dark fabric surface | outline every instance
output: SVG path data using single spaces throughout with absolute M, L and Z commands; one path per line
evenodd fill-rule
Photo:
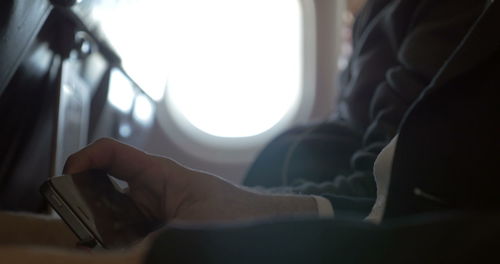
M 497 239 L 500 234 L 500 216 L 496 214 L 467 215 L 461 214 L 446 214 L 423 216 L 384 224 L 380 226 L 347 219 L 327 220 L 308 220 L 280 221 L 253 225 L 195 228 L 171 228 L 162 233 L 156 240 L 146 260 L 147 264 L 166 263 L 235 263 L 286 264 L 301 263 L 385 263 L 489 263 L 498 261 L 496 250 L 498 244 Z
M 500 35 L 497 30 L 500 20 L 500 7 L 496 2 L 486 13 L 453 56 L 407 115 L 401 128 L 394 160 L 386 213 L 387 218 L 411 215 L 423 212 L 449 210 L 500 210 L 500 198 L 498 191 L 500 180 L 498 167 L 500 160 L 498 153 L 500 146 L 500 105 L 498 101 L 500 97 Z
M 338 110 L 332 120 L 322 124 L 306 126 L 292 129 L 273 140 L 259 155 L 249 170 L 244 184 L 248 186 L 275 187 L 285 185 L 291 186 L 295 192 L 307 194 L 324 194 L 359 197 L 373 200 L 376 190 L 373 174 L 373 164 L 378 154 L 396 133 L 404 114 L 428 84 L 457 46 L 484 9 L 486 1 L 468 0 L 419 1 L 415 0 L 396 1 L 382 0 L 373 0 L 368 2 L 357 18 L 353 31 L 353 55 L 347 68 L 342 74 L 340 80 L 341 95 L 339 101 Z M 369 207 L 366 203 L 358 209 L 366 214 Z

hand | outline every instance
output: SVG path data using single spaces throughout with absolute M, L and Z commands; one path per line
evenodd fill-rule
M 64 171 L 68 174 L 76 173 L 92 169 L 99 169 L 106 170 L 112 175 L 128 182 L 131 196 L 138 206 L 150 217 L 167 222 L 203 222 L 253 219 L 267 217 L 300 214 L 316 214 L 316 205 L 313 198 L 305 196 L 281 196 L 260 194 L 232 184 L 217 176 L 186 168 L 172 160 L 162 157 L 147 154 L 137 149 L 110 139 L 101 139 L 74 154 L 67 160 Z

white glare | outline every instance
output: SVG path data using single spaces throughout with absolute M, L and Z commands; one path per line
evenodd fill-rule
M 295 104 L 300 94 L 301 82 L 301 19 L 298 1 L 284 0 L 247 0 L 177 1 L 173 0 L 169 2 L 166 28 L 169 33 L 168 57 L 171 64 L 166 98 L 188 121 L 201 130 L 213 135 L 223 137 L 246 137 L 256 135 L 266 131 L 278 123 Z
M 127 138 L 131 135 L 132 131 L 132 130 L 131 126 L 127 123 L 121 123 L 119 127 L 119 131 L 118 131 L 121 137 L 126 138 Z
M 165 23 L 164 14 L 165 2 L 156 0 L 127 0 L 125 1 L 102 1 L 92 14 L 95 19 L 100 22 L 100 28 L 109 40 L 113 47 L 122 59 L 122 65 L 127 72 L 142 89 L 154 100 L 159 101 L 163 96 L 166 80 L 166 64 L 167 60 L 164 50 L 167 44 L 163 27 Z
M 119 10 L 102 8 L 93 15 L 102 20 L 102 29 L 110 39 L 111 43 L 123 60 L 124 67 L 132 77 L 153 99 L 157 100 L 163 96 L 164 87 L 168 79 L 167 104 L 172 106 L 192 124 L 199 129 L 213 135 L 223 137 L 244 137 L 256 135 L 266 131 L 276 124 L 295 106 L 301 93 L 302 67 L 301 39 L 302 35 L 300 1 L 295 0 L 129 0 L 124 2 Z
M 153 121 L 154 111 L 152 102 L 144 95 L 140 94 L 136 97 L 134 106 L 133 115 L 134 119 L 143 124 L 144 125 L 149 125 Z
M 108 97 L 108 101 L 115 107 L 121 111 L 125 113 L 129 113 L 131 111 L 135 94 L 134 88 L 132 82 L 123 75 L 121 71 L 114 69 L 111 73 L 109 86 Z

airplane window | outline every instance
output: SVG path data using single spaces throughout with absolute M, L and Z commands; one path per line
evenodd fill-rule
M 169 59 L 172 64 L 169 70 L 166 98 L 192 125 L 209 134 L 221 137 L 244 137 L 257 135 L 269 129 L 282 119 L 297 101 L 301 87 L 301 26 L 299 1 L 281 0 L 252 0 L 245 1 L 223 0 L 210 1 L 200 0 L 198 9 L 192 10 L 192 1 L 172 1 L 169 32 L 172 39 L 168 48 Z
M 280 0 L 190 0 L 136 1 L 130 0 L 118 10 L 110 9 L 113 15 L 106 16 L 105 8 L 93 14 L 106 21 L 100 25 L 110 40 L 112 45 L 122 57 L 124 67 L 136 82 L 155 100 L 165 100 L 165 104 L 196 128 L 210 135 L 221 137 L 250 137 L 264 132 L 276 125 L 298 103 L 302 88 L 302 14 L 300 1 Z

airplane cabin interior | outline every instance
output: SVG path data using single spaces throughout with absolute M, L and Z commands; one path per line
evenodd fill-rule
M 10 263 L 68 263 L 63 259 L 86 259 L 82 263 L 334 263 L 483 263 L 498 248 L 498 172 L 498 68 L 500 2 L 488 0 L 0 0 L 0 258 Z M 39 241 L 44 245 L 71 246 L 85 251 L 45 251 L 45 247 L 30 248 Z M 27 248 L 16 247 L 25 234 Z M 118 261 L 91 262 L 105 256 Z M 100 249 L 118 249 L 107 256 Z

